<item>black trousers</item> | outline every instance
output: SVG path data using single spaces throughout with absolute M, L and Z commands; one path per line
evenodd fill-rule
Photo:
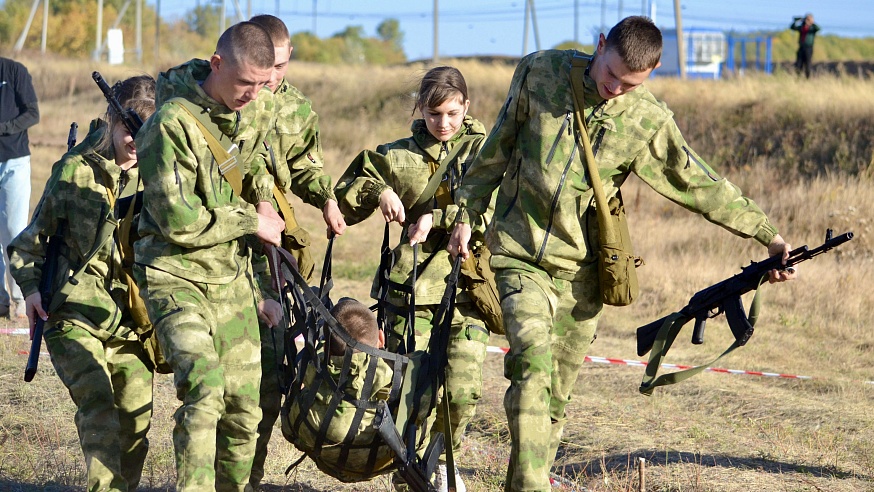
M 810 78 L 811 64 L 813 49 L 813 45 L 801 45 L 798 50 L 795 65 L 796 70 L 799 74 L 803 70 L 807 78 Z

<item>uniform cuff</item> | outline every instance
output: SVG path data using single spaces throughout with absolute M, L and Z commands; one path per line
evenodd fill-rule
M 755 235 L 754 238 L 759 242 L 766 247 L 770 246 L 771 243 L 776 235 L 778 234 L 778 230 L 773 225 L 766 221 Z

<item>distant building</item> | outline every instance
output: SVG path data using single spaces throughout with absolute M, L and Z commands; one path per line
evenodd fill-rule
M 726 56 L 726 36 L 722 31 L 711 29 L 704 29 L 688 28 L 683 30 L 683 38 L 686 57 L 686 74 L 688 78 L 706 78 L 719 79 Z M 663 42 L 663 47 L 660 67 L 653 71 L 653 76 L 680 76 L 680 70 L 677 45 L 677 34 L 676 29 L 662 30 Z

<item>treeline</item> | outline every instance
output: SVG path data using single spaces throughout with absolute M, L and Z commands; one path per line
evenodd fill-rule
M 162 20 L 159 34 L 155 35 L 156 14 L 153 6 L 143 5 L 142 20 L 142 63 L 162 66 L 194 57 L 204 57 L 213 52 L 221 24 L 221 9 L 218 5 L 203 4 L 191 9 L 182 18 L 170 21 Z M 406 57 L 402 48 L 403 34 L 397 19 L 387 19 L 378 26 L 375 35 L 368 35 L 361 26 L 351 26 L 327 38 L 320 38 L 309 32 L 293 33 L 294 56 L 296 60 L 329 63 L 393 64 L 406 62 Z M 47 22 L 46 50 L 50 53 L 73 58 L 89 58 L 95 50 L 97 3 L 93 0 L 51 0 Z M 9 53 L 27 23 L 34 0 L 5 0 L 0 16 L 0 52 Z M 34 51 L 39 50 L 41 45 L 44 9 L 41 4 L 36 10 L 23 49 Z M 118 24 L 124 35 L 125 48 L 129 52 L 134 51 L 136 30 L 134 6 L 130 5 Z M 104 0 L 103 16 L 104 40 L 106 30 L 117 22 L 125 0 Z M 226 18 L 225 26 L 231 26 L 237 18 Z M 160 45 L 160 50 L 155 50 L 156 37 Z

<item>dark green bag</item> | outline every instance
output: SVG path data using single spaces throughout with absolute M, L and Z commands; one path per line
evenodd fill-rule
M 485 245 L 481 245 L 473 251 L 466 261 L 462 263 L 460 273 L 465 279 L 466 286 L 465 290 L 471 298 L 476 308 L 482 316 L 482 320 L 490 332 L 503 335 L 505 333 L 499 296 L 496 285 L 495 276 L 489 264 L 491 253 Z

